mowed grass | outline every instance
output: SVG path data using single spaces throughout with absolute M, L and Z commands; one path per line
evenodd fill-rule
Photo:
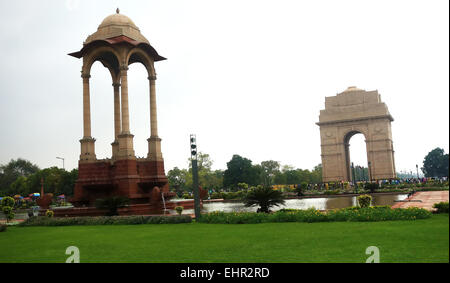
M 8 231 L 0 234 L 0 262 L 64 262 L 69 257 L 65 253 L 67 246 L 77 246 L 80 251 L 80 262 L 89 262 L 356 262 L 363 263 L 370 256 L 365 254 L 367 246 L 377 246 L 380 251 L 380 262 L 449 262 L 449 215 L 434 215 L 431 219 L 410 221 L 359 222 L 309 223 L 228 224 L 203 224 L 199 223 L 181 224 L 170 224 L 83 226 L 43 227 L 9 227 Z

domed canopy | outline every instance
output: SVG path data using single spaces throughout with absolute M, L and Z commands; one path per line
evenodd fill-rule
M 85 45 L 93 41 L 98 40 L 103 40 L 123 35 L 128 37 L 136 41 L 140 42 L 144 42 L 149 44 L 149 41 L 141 34 L 139 29 L 130 18 L 124 15 L 119 13 L 118 9 L 116 14 L 112 14 L 105 18 L 99 26 L 96 32 L 87 38 L 84 43 Z
M 119 13 L 119 9 L 117 9 L 116 14 L 113 14 L 106 17 L 98 27 L 97 31 L 89 36 L 87 38 L 83 44 L 83 48 L 76 52 L 69 53 L 68 55 L 78 58 L 82 58 L 94 48 L 104 45 L 115 46 L 115 45 L 128 44 L 142 49 L 155 61 L 159 61 L 167 59 L 158 54 L 156 50 L 151 46 L 149 42 L 141 33 L 139 29 L 129 17 Z M 130 58 L 131 62 L 136 61 L 135 58 Z
M 347 92 L 358 91 L 363 91 L 362 89 L 358 88 L 355 86 L 349 86 L 343 93 Z

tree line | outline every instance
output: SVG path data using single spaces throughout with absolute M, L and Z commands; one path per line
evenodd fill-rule
M 282 166 L 279 162 L 271 160 L 261 162 L 260 164 L 253 164 L 250 159 L 235 154 L 228 163 L 226 170 L 211 170 L 213 162 L 208 154 L 200 152 L 198 154 L 198 161 L 199 185 L 205 189 L 235 191 L 239 190 L 239 184 L 244 183 L 250 186 L 262 185 L 266 187 L 279 184 L 299 184 L 303 182 L 312 183 L 320 183 L 322 179 L 322 168 L 320 164 L 315 167 L 312 171 L 309 170 L 297 169 L 291 166 Z M 192 170 L 191 165 L 186 169 L 174 168 L 168 172 L 169 185 L 171 189 L 180 194 L 183 192 L 192 190 Z
M 227 164 L 227 170 L 213 170 L 211 167 L 213 163 L 209 154 L 198 152 L 199 185 L 205 189 L 235 191 L 239 190 L 239 184 L 245 183 L 249 186 L 294 185 L 304 183 L 322 183 L 322 167 L 320 163 L 311 170 L 298 169 L 287 165 L 282 166 L 279 162 L 271 160 L 264 161 L 259 164 L 253 164 L 251 160 L 236 154 L 231 159 Z M 57 195 L 64 194 L 69 196 L 73 195 L 74 186 L 78 176 L 78 170 L 74 169 L 70 171 L 55 167 L 41 169 L 36 165 L 24 159 L 19 158 L 6 164 L 0 164 L 0 196 L 12 196 L 18 194 L 25 196 L 40 191 L 41 185 L 43 179 L 45 192 Z M 443 148 L 435 148 L 425 156 L 421 169 L 426 177 L 449 177 L 449 154 L 444 152 Z M 192 190 L 192 171 L 190 159 L 188 169 L 172 168 L 167 175 L 171 190 L 181 193 Z M 367 168 L 361 168 L 355 171 L 355 178 L 361 180 L 366 179 L 368 175 Z
M 12 196 L 17 194 L 25 197 L 32 193 L 41 192 L 41 179 L 43 182 L 45 193 L 52 193 L 55 195 L 59 195 L 63 194 L 72 196 L 75 183 L 78 177 L 78 169 L 74 169 L 69 171 L 55 167 L 41 169 L 36 165 L 24 159 L 19 158 L 16 160 L 12 160 L 8 163 L 4 165 L 0 165 L 0 196 Z

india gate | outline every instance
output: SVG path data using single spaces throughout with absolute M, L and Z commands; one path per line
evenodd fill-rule
M 315 124 L 320 125 L 321 150 L 323 182 L 338 181 L 352 181 L 352 176 L 350 166 L 350 161 L 349 142 L 351 137 L 359 132 L 364 135 L 366 144 L 369 178 L 371 180 L 387 179 L 396 178 L 393 143 L 392 139 L 391 124 L 393 118 L 389 112 L 386 104 L 382 102 L 378 91 L 367 91 L 354 87 L 349 87 L 347 90 L 334 96 L 325 98 L 325 109 L 320 111 L 319 122 Z
M 166 59 L 158 54 L 131 19 L 124 15 L 117 9 L 116 13 L 106 17 L 98 27 L 96 32 L 87 37 L 81 50 L 68 54 L 74 57 L 82 59 L 81 75 L 83 88 L 83 135 L 81 141 L 81 153 L 79 159 L 79 176 L 75 186 L 72 203 L 77 206 L 93 206 L 95 199 L 118 195 L 129 198 L 131 204 L 143 204 L 151 202 L 153 193 L 153 201 L 157 200 L 163 192 L 168 193 L 168 181 L 165 175 L 163 157 L 161 151 L 161 140 L 158 135 L 156 95 L 156 75 L 154 63 Z M 112 137 L 112 154 L 111 159 L 97 160 L 95 150 L 95 139 L 91 130 L 90 87 L 89 83 L 91 66 L 97 61 L 101 62 L 110 72 L 112 85 L 111 91 L 114 101 L 114 122 L 114 137 Z M 134 63 L 141 63 L 146 68 L 148 75 L 150 106 L 149 104 L 150 135 L 148 139 L 148 153 L 146 158 L 136 158 L 133 146 L 133 135 L 130 129 L 127 74 L 128 66 Z

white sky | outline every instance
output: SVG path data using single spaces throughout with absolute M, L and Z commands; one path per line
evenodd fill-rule
M 157 86 L 158 125 L 166 171 L 176 166 L 186 168 L 189 155 L 189 133 L 197 134 L 199 150 L 211 155 L 215 169 L 225 169 L 233 154 L 239 154 L 257 163 L 266 160 L 274 160 L 303 169 L 311 169 L 321 161 L 319 128 L 316 124 L 326 96 L 332 96 L 352 85 L 368 90 L 378 90 L 395 120 L 392 127 L 397 171 L 415 171 L 415 164 L 421 165 L 425 155 L 436 146 L 449 150 L 449 2 L 441 0 L 405 1 L 319 1 L 182 0 L 148 1 L 13 1 L 1 0 L 0 53 L 2 57 L 0 103 L 0 164 L 22 156 L 42 167 L 63 166 L 56 156 L 64 157 L 66 169 L 76 168 L 80 152 L 79 140 L 82 136 L 82 98 L 81 61 L 66 54 L 80 49 L 85 38 L 94 32 L 105 17 L 115 12 L 116 7 L 133 20 L 157 51 L 169 60 L 155 63 L 158 75 Z M 96 62 L 91 72 L 91 98 L 92 130 L 98 158 L 110 157 L 113 138 L 113 93 L 109 72 Z M 130 124 L 137 156 L 146 156 L 149 133 L 149 107 L 148 82 L 143 66 L 134 64 L 129 71 Z M 361 134 L 351 139 L 351 160 L 362 165 L 366 163 L 365 144 Z

